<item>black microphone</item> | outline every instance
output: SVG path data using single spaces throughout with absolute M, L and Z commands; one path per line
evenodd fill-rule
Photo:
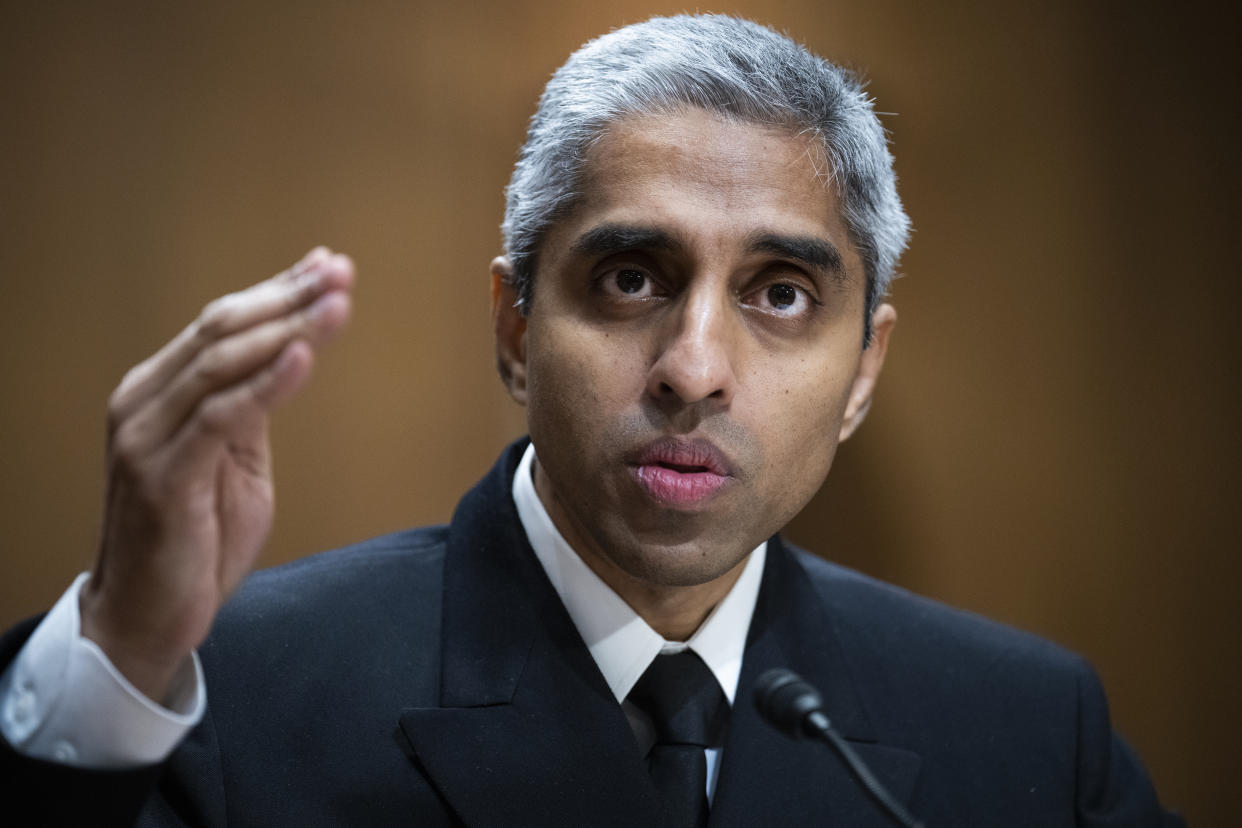
M 848 743 L 835 731 L 823 709 L 823 701 L 816 689 L 790 670 L 778 668 L 764 672 L 756 681 L 754 699 L 761 717 L 774 727 L 794 739 L 806 736 L 823 739 L 833 747 L 855 777 L 879 805 L 899 824 L 907 828 L 923 828 L 922 823 L 918 822 L 883 786 Z

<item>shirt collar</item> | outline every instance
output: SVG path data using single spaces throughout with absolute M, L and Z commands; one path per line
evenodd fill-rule
M 514 476 L 512 491 L 520 522 L 537 557 L 618 702 L 622 702 L 657 655 L 691 649 L 699 655 L 715 675 L 731 705 L 735 697 L 748 629 L 757 599 L 766 555 L 766 541 L 753 550 L 739 579 L 689 640 L 683 643 L 666 641 L 582 561 L 557 530 L 536 492 L 532 476 L 535 449 L 533 443 L 527 447 Z

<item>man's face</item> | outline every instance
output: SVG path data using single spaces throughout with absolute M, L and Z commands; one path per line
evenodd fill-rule
M 512 291 L 501 283 L 509 265 L 503 258 L 493 263 L 498 351 L 513 396 L 528 407 L 529 428 L 538 456 L 536 487 L 557 526 L 588 564 L 612 584 L 618 572 L 653 586 L 704 584 L 732 571 L 748 552 L 784 525 L 810 500 L 827 474 L 839 440 L 848 435 L 864 412 L 895 315 L 887 305 L 877 312 L 874 344 L 862 350 L 865 274 L 850 244 L 814 143 L 782 130 L 729 121 L 693 108 L 682 114 L 627 119 L 614 126 L 588 155 L 581 202 L 571 215 L 552 227 L 539 252 L 534 304 L 525 320 L 512 307 Z

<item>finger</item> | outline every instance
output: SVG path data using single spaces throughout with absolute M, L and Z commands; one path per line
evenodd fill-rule
M 170 442 L 164 461 L 171 464 L 169 483 L 176 488 L 178 477 L 193 479 L 204 462 L 209 462 L 221 449 L 221 444 L 226 441 L 229 450 L 255 475 L 267 473 L 268 453 L 266 442 L 267 420 L 272 409 L 289 398 L 305 385 L 311 374 L 314 358 L 313 348 L 303 340 L 294 340 L 286 345 L 271 363 L 241 382 L 217 392 L 205 399 Z
M 289 269 L 246 290 L 217 299 L 207 305 L 197 319 L 155 355 L 129 372 L 111 398 L 109 412 L 113 427 L 128 417 L 186 366 L 202 349 L 223 338 L 262 322 L 298 311 L 329 291 L 350 289 L 354 274 L 352 262 L 342 254 L 333 255 L 325 247 L 317 247 Z
M 348 257 L 330 254 L 326 248 L 316 248 L 294 267 L 246 290 L 217 299 L 207 305 L 198 318 L 162 350 L 128 376 L 115 395 L 113 416 L 120 421 L 181 370 L 200 350 L 213 342 L 245 328 L 300 309 L 328 290 L 348 288 L 352 284 L 353 266 Z
M 315 346 L 325 342 L 343 327 L 348 317 L 350 301 L 345 291 L 332 291 L 297 313 L 271 320 L 214 343 L 198 353 L 183 370 L 151 398 L 121 428 L 117 435 L 123 434 L 130 449 L 140 453 L 152 450 L 169 439 L 208 397 L 222 390 L 241 383 L 273 361 L 288 344 L 297 338 Z

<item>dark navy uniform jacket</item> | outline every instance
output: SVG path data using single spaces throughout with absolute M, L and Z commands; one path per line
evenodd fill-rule
M 491 472 L 461 501 L 449 526 L 410 530 L 254 574 L 224 609 L 201 653 L 209 695 L 207 716 L 164 765 L 125 771 L 83 771 L 25 758 L 0 741 L 0 819 L 4 824 L 210 826 L 662 826 L 659 803 L 628 722 L 528 545 L 511 498 L 511 478 L 525 444 L 508 448 Z M 756 677 L 772 667 L 791 668 L 821 690 L 829 717 L 887 787 L 928 827 L 1179 826 L 1180 820 L 1163 812 L 1140 762 L 1111 729 L 1102 687 L 1085 661 L 1041 639 L 932 602 L 796 550 L 778 538 L 771 539 L 710 816 L 712 826 L 886 826 L 891 825 L 825 744 L 789 740 L 760 720 L 751 697 Z M 0 665 L 14 658 L 37 618 L 0 638 Z

